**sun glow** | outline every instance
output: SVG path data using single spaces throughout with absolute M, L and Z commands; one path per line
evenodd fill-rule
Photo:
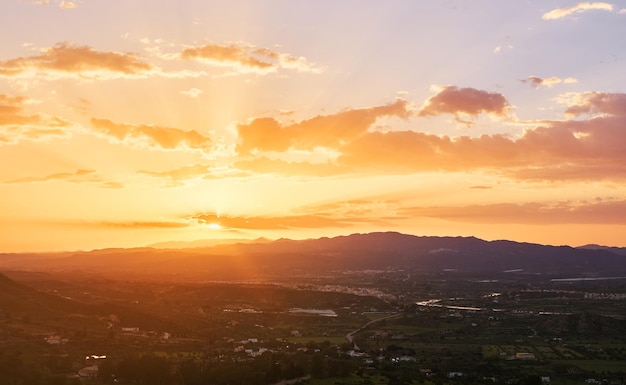
M 208 228 L 212 230 L 220 230 L 224 228 L 219 224 L 217 223 L 210 223 L 209 225 L 208 223 Z
M 45 251 L 144 246 L 167 241 L 191 241 L 209 238 L 307 238 L 379 231 L 399 231 L 422 235 L 471 235 L 484 238 L 560 244 L 600 243 L 625 246 L 626 216 L 625 152 L 626 88 L 622 63 L 614 59 L 626 30 L 623 7 L 582 0 L 560 8 L 510 1 L 505 8 L 493 0 L 463 7 L 462 15 L 446 2 L 403 2 L 402 6 L 385 2 L 359 2 L 358 13 L 347 1 L 340 8 L 330 2 L 276 2 L 272 8 L 255 1 L 222 2 L 217 13 L 213 2 L 28 0 L 0 2 L 0 14 L 18 16 L 2 21 L 8 37 L 0 43 L 0 162 L 0 197 L 0 252 Z M 489 32 L 506 28 L 506 38 Z M 52 23 L 63 23 L 63 28 L 46 28 Z

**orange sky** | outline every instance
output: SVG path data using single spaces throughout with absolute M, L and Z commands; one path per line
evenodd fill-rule
M 423 235 L 459 235 L 576 246 L 588 243 L 626 246 L 626 41 L 626 7 L 606 2 L 504 2 L 494 1 L 407 2 L 351 1 L 340 2 L 244 1 L 94 1 L 22 0 L 0 3 L 0 17 L 5 37 L 0 44 L 0 251 L 67 250 L 141 246 L 159 242 L 220 238 L 304 238 L 387 230 Z

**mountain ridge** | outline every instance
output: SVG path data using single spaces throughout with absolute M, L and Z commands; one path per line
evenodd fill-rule
M 302 240 L 280 239 L 269 242 L 223 244 L 207 247 L 177 249 L 138 248 L 130 249 L 103 249 L 90 251 L 54 254 L 25 254 L 22 259 L 15 255 L 0 255 L 0 269 L 23 269 L 37 271 L 76 271 L 109 274 L 125 272 L 189 276 L 216 279 L 241 279 L 292 275 L 297 273 L 320 274 L 345 270 L 384 269 L 413 269 L 428 271 L 454 270 L 472 272 L 501 272 L 514 270 L 529 273 L 554 274 L 585 274 L 589 276 L 620 272 L 626 273 L 626 257 L 609 249 L 585 248 L 576 248 L 569 246 L 553 246 L 504 240 L 488 241 L 473 237 L 439 237 L 410 235 L 397 232 L 375 232 Z

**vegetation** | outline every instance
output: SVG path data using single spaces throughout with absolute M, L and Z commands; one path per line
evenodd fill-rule
M 298 383 L 314 385 L 443 384 L 536 384 L 549 382 L 553 384 L 624 384 L 626 369 L 626 279 L 562 280 L 551 274 L 529 274 L 522 272 L 478 272 L 451 270 L 426 271 L 408 265 L 401 268 L 332 270 L 321 273 L 272 275 L 261 280 L 218 282 L 145 275 L 133 278 L 91 271 L 59 271 L 55 273 L 7 271 L 0 278 L 0 385 L 129 384 L 171 385 L 217 384 L 281 384 Z

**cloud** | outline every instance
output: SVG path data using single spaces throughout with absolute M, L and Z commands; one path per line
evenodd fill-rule
M 124 229 L 154 229 L 165 228 L 165 229 L 189 227 L 189 223 L 170 221 L 131 221 L 123 222 L 119 221 L 115 222 L 106 221 L 104 222 L 99 222 L 94 225 L 101 227 L 126 228 Z
M 581 2 L 574 6 L 566 8 L 560 8 L 554 9 L 542 15 L 543 20 L 550 20 L 563 18 L 569 15 L 574 14 L 580 13 L 592 10 L 596 10 L 613 11 L 613 5 L 609 3 L 603 2 Z
M 495 47 L 493 50 L 494 55 L 495 54 L 498 54 L 502 52 L 503 48 L 505 48 L 509 50 L 511 50 L 514 48 L 513 45 L 509 44 L 505 46 L 504 47 L 500 45 Z
M 462 115 L 474 117 L 482 113 L 486 113 L 495 116 L 502 117 L 506 117 L 511 106 L 503 95 L 489 92 L 472 88 L 459 88 L 455 86 L 444 86 L 438 93 L 427 100 L 422 108 L 418 113 L 419 116 L 432 116 L 444 114 L 453 114 L 458 122 L 471 125 L 470 121 L 460 119 Z
M 266 230 L 279 230 L 300 228 L 307 229 L 337 227 L 347 227 L 353 224 L 351 220 L 340 219 L 322 215 L 302 215 L 284 216 L 262 217 L 241 217 L 218 215 L 214 213 L 203 213 L 191 216 L 186 219 L 192 222 L 201 225 L 206 225 L 217 224 L 226 229 Z
M 155 177 L 165 177 L 170 178 L 177 181 L 180 180 L 185 180 L 203 176 L 209 173 L 209 167 L 205 165 L 197 164 L 182 167 L 177 169 L 166 171 L 145 171 L 143 170 L 138 172 Z
M 232 165 L 244 172 L 309 176 L 406 174 L 433 171 L 466 172 L 478 170 L 522 180 L 626 180 L 626 135 L 622 134 L 626 123 L 626 94 L 591 93 L 576 93 L 566 99 L 568 114 L 599 113 L 604 114 L 584 120 L 546 121 L 532 128 L 528 128 L 518 137 L 501 134 L 485 134 L 478 136 L 443 136 L 411 130 L 381 132 L 370 129 L 377 118 L 384 116 L 404 116 L 409 113 L 405 102 L 399 101 L 390 105 L 341 112 L 335 115 L 321 116 L 284 126 L 274 118 L 260 118 L 239 126 L 239 157 Z M 311 150 L 324 147 L 333 157 L 315 161 L 291 156 L 295 149 Z M 474 113 L 484 110 L 502 112 L 506 110 L 506 104 L 497 97 L 498 103 L 475 106 L 464 110 Z M 453 111 L 448 106 L 462 104 L 450 102 L 441 109 Z
M 36 114 L 26 114 L 23 110 L 25 104 L 29 102 L 29 99 L 21 96 L 13 96 L 4 94 L 0 94 L 0 145 L 5 144 L 14 144 L 24 140 L 31 140 L 35 141 L 48 139 L 52 137 L 59 137 L 67 134 L 66 128 L 70 126 L 70 123 L 59 117 Z
M 3 182 L 6 184 L 13 184 L 36 183 L 54 181 L 62 181 L 74 183 L 90 183 L 98 185 L 103 188 L 121 188 L 124 186 L 117 182 L 113 182 L 104 180 L 97 174 L 95 170 L 89 170 L 79 169 L 74 172 L 68 172 L 51 174 L 43 176 L 20 178 Z
M 615 117 L 599 117 L 586 121 L 573 121 L 555 122 L 528 130 L 517 140 L 498 134 L 475 137 L 462 136 L 453 138 L 409 131 L 368 133 L 342 149 L 342 154 L 336 161 L 338 168 L 368 173 L 407 173 L 421 171 L 455 171 L 486 170 L 526 180 L 532 174 L 527 171 L 557 171 L 544 176 L 557 180 L 576 178 L 591 179 L 626 178 L 626 137 L 623 133 L 626 117 Z M 570 170 L 569 174 L 557 172 L 564 167 Z
M 196 98 L 201 95 L 204 91 L 201 90 L 197 88 L 191 88 L 191 89 L 184 91 L 179 92 L 184 95 L 192 98 Z
M 211 140 L 194 130 L 186 131 L 176 128 L 164 127 L 149 125 L 136 125 L 115 123 L 107 119 L 102 119 L 92 118 L 91 123 L 96 132 L 115 139 L 119 141 L 130 141 L 148 145 L 153 148 L 167 149 L 168 150 L 186 148 L 192 149 L 207 150 L 211 144 Z
M 76 3 L 74 2 L 63 0 L 59 3 L 59 7 L 63 9 L 72 9 L 76 8 Z
M 340 147 L 346 142 L 364 133 L 375 123 L 378 118 L 394 116 L 406 118 L 409 114 L 406 101 L 399 100 L 394 103 L 382 106 L 344 111 L 334 115 L 319 116 L 296 123 L 284 126 L 274 118 L 257 118 L 246 124 L 237 125 L 239 136 L 238 150 L 240 154 L 246 154 L 255 151 L 285 151 L 291 148 L 306 150 L 312 150 L 318 147 L 327 147 L 336 148 Z
M 210 169 L 208 166 L 200 164 L 194 164 L 171 170 L 165 171 L 149 171 L 143 170 L 137 171 L 141 174 L 143 174 L 158 178 L 164 178 L 170 180 L 166 187 L 174 187 L 182 185 L 182 182 L 193 179 L 205 177 L 210 173 Z
M 567 84 L 571 84 L 579 82 L 577 79 L 570 77 L 563 79 L 556 77 L 542 78 L 534 76 L 529 76 L 528 79 L 520 80 L 524 83 L 529 83 L 532 87 L 537 88 L 543 86 L 550 88 L 556 84 L 562 83 Z
M 519 204 L 505 203 L 463 206 L 453 206 L 413 207 L 400 210 L 399 214 L 410 217 L 426 217 L 461 222 L 495 224 L 507 223 L 532 224 L 626 224 L 626 200 L 610 200 L 600 201 L 568 201 L 546 202 L 534 202 Z
M 232 177 L 241 177 L 250 176 L 250 173 L 228 167 L 212 167 L 202 164 L 193 164 L 170 170 L 160 171 L 139 170 L 138 173 L 150 176 L 155 178 L 159 178 L 169 180 L 165 187 L 175 187 L 183 185 L 183 182 L 198 179 L 220 179 Z
M 236 43 L 232 44 L 211 44 L 200 46 L 189 46 L 184 48 L 179 57 L 185 60 L 199 60 L 213 65 L 224 66 L 238 70 L 242 72 L 251 72 L 263 74 L 276 71 L 279 69 L 291 69 L 303 72 L 318 72 L 320 71 L 314 64 L 310 63 L 303 57 L 298 57 L 288 54 L 279 52 L 265 48 L 258 48 L 252 45 L 245 43 Z
M 559 102 L 569 105 L 565 112 L 571 116 L 578 116 L 584 114 L 604 114 L 618 116 L 626 116 L 626 94 L 622 93 L 585 92 L 583 93 L 567 93 L 559 96 Z
M 107 52 L 97 51 L 88 46 L 77 46 L 66 43 L 59 43 L 52 47 L 41 50 L 41 54 L 37 55 L 16 58 L 0 62 L 0 77 L 28 77 L 41 76 L 47 79 L 56 79 L 69 77 L 87 79 L 144 77 L 150 73 L 158 69 L 134 54 L 130 53 Z
M 330 217 L 341 218 L 353 223 L 362 222 L 384 226 L 389 224 L 389 220 L 399 219 L 397 212 L 401 202 L 387 199 L 353 199 L 349 200 L 306 206 L 301 209 L 304 213 L 322 215 Z
M 296 175 L 307 176 L 316 176 L 320 177 L 348 173 L 352 172 L 351 168 L 340 167 L 336 164 L 332 163 L 313 163 L 305 161 L 290 161 L 278 159 L 271 159 L 267 157 L 257 157 L 257 158 L 242 160 L 235 162 L 234 166 L 241 170 L 257 173 L 266 174 Z
M 74 1 L 69 1 L 65 0 L 57 1 L 52 2 L 51 0 L 31 0 L 28 2 L 35 5 L 39 5 L 46 6 L 52 4 L 57 4 L 59 8 L 64 9 L 72 9 L 76 8 L 76 2 Z

